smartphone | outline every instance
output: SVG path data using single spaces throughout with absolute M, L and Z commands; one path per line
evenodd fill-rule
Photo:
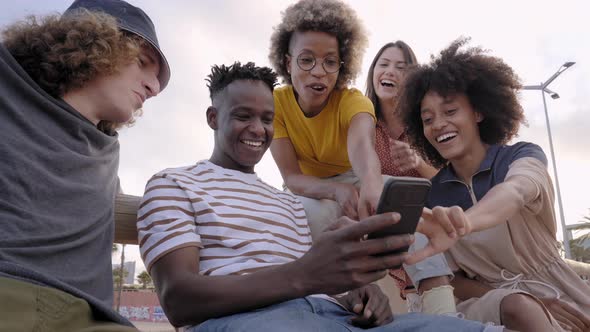
M 431 183 L 428 179 L 408 177 L 391 177 L 385 183 L 379 202 L 377 209 L 378 214 L 389 212 L 396 212 L 401 215 L 401 219 L 397 224 L 393 225 L 388 228 L 369 234 L 368 238 L 379 238 L 392 235 L 411 234 L 415 232 L 429 193 L 431 187 Z M 406 252 L 408 247 L 395 250 L 394 253 Z

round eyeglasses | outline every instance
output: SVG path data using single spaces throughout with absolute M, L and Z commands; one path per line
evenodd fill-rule
M 338 72 L 341 66 L 344 62 L 340 60 L 338 56 L 331 55 L 324 58 L 321 63 L 322 67 L 326 73 L 334 73 Z M 316 66 L 317 62 L 316 58 L 312 54 L 308 53 L 301 53 L 297 58 L 297 64 L 300 69 L 306 71 L 310 71 Z

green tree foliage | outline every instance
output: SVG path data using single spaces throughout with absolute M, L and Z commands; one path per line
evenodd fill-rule
M 115 267 L 112 271 L 113 277 L 113 282 L 114 288 L 119 289 L 122 285 L 123 281 L 128 275 L 128 271 L 125 269 L 121 270 L 119 267 Z
M 136 277 L 137 281 L 141 284 L 143 289 L 146 289 L 148 285 L 152 286 L 152 279 L 148 272 L 147 271 L 143 271 Z
M 576 231 L 589 231 L 584 234 L 574 239 L 570 240 L 570 244 L 572 259 L 583 262 L 590 263 L 590 246 L 587 244 L 590 243 L 590 216 L 584 216 L 579 225 L 570 229 Z

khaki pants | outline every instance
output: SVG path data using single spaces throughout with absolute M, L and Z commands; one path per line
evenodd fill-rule
M 120 325 L 115 323 L 96 321 L 93 317 L 91 308 L 86 301 L 59 290 L 9 278 L 0 277 L 0 332 L 67 332 L 139 332 L 134 328 Z

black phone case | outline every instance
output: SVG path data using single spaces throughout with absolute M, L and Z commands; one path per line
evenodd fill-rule
M 369 238 L 379 238 L 391 235 L 412 234 L 415 232 L 430 190 L 431 184 L 429 180 L 421 178 L 405 177 L 392 177 L 386 181 L 377 209 L 378 214 L 389 212 L 398 212 L 401 216 L 401 220 L 396 224 L 388 228 L 369 234 Z M 395 252 L 407 252 L 408 246 L 394 251 Z

